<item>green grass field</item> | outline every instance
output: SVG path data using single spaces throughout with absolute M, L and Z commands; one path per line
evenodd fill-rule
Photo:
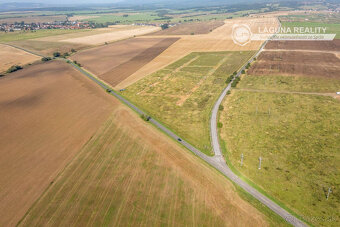
M 335 13 L 331 14 L 327 13 L 309 13 L 311 14 L 295 15 L 280 16 L 280 20 L 283 22 L 308 22 L 327 23 L 340 23 L 340 13 Z
M 289 207 L 309 222 L 317 226 L 338 226 L 340 222 L 339 210 L 340 206 L 340 175 L 339 171 L 340 167 L 340 102 L 332 97 L 309 95 L 246 91 L 236 89 L 223 101 L 224 111 L 220 113 L 220 121 L 224 125 L 220 131 L 226 154 L 228 158 L 237 171 L 252 181 L 268 194 Z M 307 82 L 313 78 L 297 77 L 287 77 L 287 82 L 292 84 L 291 89 L 284 83 L 276 83 L 284 78 L 277 76 L 260 77 L 256 76 L 244 76 L 237 88 L 253 89 L 270 91 L 294 91 L 327 92 L 335 87 L 327 88 L 331 81 L 325 81 L 321 78 L 320 88 L 317 87 L 317 81 Z M 331 186 L 333 191 L 328 201 L 326 199 L 327 189 Z M 244 165 L 240 167 L 240 155 L 244 153 Z M 262 156 L 262 169 L 258 170 L 259 156 Z
M 226 85 L 225 81 L 229 75 L 240 68 L 255 52 L 249 51 L 247 52 L 224 52 L 202 53 L 193 53 L 183 58 L 163 69 L 153 74 L 148 76 L 127 88 L 122 94 L 147 112 L 154 118 L 159 120 L 184 139 L 205 153 L 209 155 L 213 154 L 211 149 L 209 123 L 210 115 L 213 105 L 218 96 Z
M 282 22 L 282 27 L 291 28 L 292 31 L 294 31 L 294 27 L 300 27 L 309 28 L 322 27 L 326 28 L 326 34 L 336 34 L 336 39 L 340 39 L 340 22 L 338 23 L 332 23 L 334 24 L 327 23 L 309 22 Z M 322 34 L 324 33 L 319 33 Z
M 95 18 L 86 19 L 83 21 L 91 21 L 97 23 L 102 23 L 111 22 L 111 23 L 128 24 L 142 22 L 147 22 L 154 21 L 162 18 L 158 16 L 156 12 L 135 12 L 129 13 L 131 12 L 125 12 L 127 13 L 122 13 L 102 14 L 94 14 L 88 15 L 89 16 L 99 16 Z M 81 15 L 86 17 L 87 15 Z M 123 16 L 126 15 L 128 16 Z
M 0 32 L 0 42 L 8 42 L 15 41 L 32 39 L 45 37 L 59 35 L 67 34 L 71 33 L 82 32 L 91 31 L 88 29 L 69 30 L 55 29 L 47 29 L 45 30 L 29 31 L 25 31 L 5 32 Z

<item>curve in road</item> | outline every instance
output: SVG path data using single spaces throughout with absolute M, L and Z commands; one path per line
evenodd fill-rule
M 223 91 L 215 104 L 212 112 L 211 123 L 211 131 L 212 143 L 215 156 L 211 157 L 206 155 L 178 136 L 159 122 L 151 118 L 149 121 L 151 123 L 169 136 L 174 139 L 196 155 L 214 167 L 218 170 L 224 175 L 246 191 L 274 212 L 283 218 L 289 223 L 295 226 L 308 226 L 303 222 L 278 205 L 267 197 L 249 185 L 241 179 L 227 166 L 225 161 L 223 158 L 220 148 L 217 131 L 217 116 L 218 108 L 226 94 L 231 88 L 231 82 Z M 70 64 L 80 72 L 87 77 L 104 89 L 110 94 L 114 96 L 129 107 L 136 112 L 141 115 L 145 113 L 126 99 L 116 92 L 109 86 L 102 82 L 80 67 L 72 62 Z M 253 62 L 256 57 L 260 54 L 264 47 L 267 41 L 265 41 L 258 52 L 240 69 L 236 76 L 240 76 L 241 72 L 246 68 L 246 64 Z M 27 50 L 11 45 L 11 46 L 28 52 L 39 56 L 43 56 Z M 65 58 L 61 60 L 67 61 Z

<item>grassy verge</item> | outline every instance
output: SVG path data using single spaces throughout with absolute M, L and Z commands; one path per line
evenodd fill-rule
M 166 127 L 171 128 L 174 132 L 205 153 L 209 155 L 213 154 L 211 149 L 209 123 L 211 110 L 216 99 L 225 85 L 226 78 L 232 73 L 240 68 L 255 52 L 249 51 L 247 52 L 224 52 L 202 53 L 193 53 L 187 56 L 162 70 L 148 76 L 127 88 L 123 95 L 147 112 L 153 117 L 161 121 Z

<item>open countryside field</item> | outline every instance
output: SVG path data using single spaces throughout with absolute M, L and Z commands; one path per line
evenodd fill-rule
M 5 45 L 0 44 L 0 63 L 1 61 L 0 68 L 0 73 L 5 71 L 9 68 L 14 65 L 20 65 L 22 66 L 31 63 L 35 61 L 40 60 L 40 57 L 31 54 L 21 50 Z
M 62 53 L 71 52 L 72 49 L 77 50 L 78 50 L 84 49 L 92 46 L 80 44 L 76 44 L 57 42 L 37 41 L 33 39 L 31 40 L 23 40 L 10 42 L 8 43 L 17 47 L 20 47 L 38 54 L 50 56 L 52 56 L 54 52 L 58 52 Z
M 17 22 L 19 23 L 23 21 L 26 23 L 46 23 L 58 21 L 66 21 L 66 15 L 58 15 L 56 16 L 51 15 L 47 16 L 32 16 L 18 17 L 0 18 L 0 24 L 4 23 L 8 23 L 9 24 Z
M 108 117 L 117 102 L 105 94 L 102 90 L 95 86 L 91 82 L 65 63 L 57 61 L 42 64 L 38 64 L 0 78 L 0 115 L 1 121 L 0 136 L 0 171 L 1 175 L 0 180 L 0 226 L 14 226 L 50 184 L 57 175 L 91 137 Z
M 81 63 L 85 68 L 93 73 L 113 86 L 115 86 L 156 57 L 172 44 L 178 40 L 177 38 L 155 38 L 153 39 L 131 39 L 118 42 L 112 44 L 94 48 L 79 52 L 71 57 L 73 59 Z
M 242 18 L 236 19 L 226 20 L 224 25 L 217 28 L 208 34 L 194 35 L 182 35 L 180 40 L 166 50 L 152 61 L 147 64 L 128 78 L 123 81 L 114 88 L 121 89 L 129 86 L 142 78 L 167 66 L 193 52 L 204 52 L 227 51 L 239 51 L 256 50 L 261 46 L 262 42 L 260 41 L 254 41 L 244 46 L 240 46 L 234 43 L 231 36 L 232 32 L 232 28 L 235 23 L 245 23 L 249 25 L 252 30 L 257 30 L 261 26 L 278 26 L 278 22 L 276 18 Z M 167 37 L 165 36 L 145 36 L 139 38 L 143 39 L 155 37 Z
M 93 137 L 55 181 L 33 207 L 19 226 L 82 226 L 86 225 L 119 226 L 159 226 L 163 225 L 180 226 L 212 226 L 237 225 L 266 226 L 270 223 L 267 218 L 241 199 L 237 194 L 232 184 L 209 166 L 187 151 L 181 148 L 151 126 L 145 123 L 136 115 L 122 107 L 115 110 L 111 117 Z M 271 225 L 284 224 L 275 222 Z
M 265 48 L 267 50 L 279 50 L 277 51 L 284 50 L 309 50 L 327 52 L 340 52 L 340 39 L 336 39 L 332 41 L 272 41 L 268 42 Z
M 223 104 L 225 110 L 220 113 L 220 122 L 224 125 L 220 131 L 222 142 L 228 152 L 224 154 L 238 171 L 256 184 L 270 195 L 283 203 L 300 215 L 306 220 L 316 226 L 339 226 L 340 220 L 339 212 L 340 206 L 339 176 L 340 150 L 340 113 L 340 101 L 333 98 L 315 95 L 292 94 L 271 92 L 234 90 L 226 99 Z M 332 187 L 332 193 L 328 201 L 326 200 L 327 190 Z M 244 157 L 244 164 L 240 168 L 240 159 L 242 153 Z M 262 159 L 262 169 L 258 169 L 260 155 Z
M 133 27 L 132 26 L 129 30 L 130 26 L 125 29 L 117 31 L 111 32 L 82 37 L 77 38 L 73 38 L 62 40 L 60 42 L 76 43 L 88 45 L 94 45 L 103 44 L 106 42 L 112 42 L 125 39 L 150 33 L 158 31 L 162 28 L 159 27 L 151 26 L 142 26 L 137 28 Z
M 255 75 L 300 75 L 322 77 L 335 78 L 340 79 L 340 59 L 333 53 L 312 52 L 304 51 L 265 51 L 260 54 L 257 61 L 248 72 L 248 74 Z
M 326 30 L 325 34 L 336 34 L 336 39 L 340 39 L 340 22 L 332 24 L 330 23 L 326 23 L 308 22 L 282 22 L 282 27 L 291 28 L 292 31 L 294 31 L 294 27 L 314 28 L 319 27 L 326 28 Z M 321 34 L 324 34 L 322 31 Z
M 222 20 L 213 20 L 211 21 L 199 22 L 189 23 L 185 23 L 174 26 L 164 30 L 153 33 L 152 35 L 187 35 L 202 34 L 206 34 L 219 27 L 225 24 Z
M 73 33 L 77 33 L 86 32 L 90 30 L 88 29 L 73 30 L 57 29 L 44 29 L 46 30 L 28 31 L 24 31 L 4 32 L 0 31 L 0 42 L 7 42 L 23 40 L 33 39 L 51 36 L 66 34 Z
M 200 53 L 193 53 L 183 58 L 161 70 L 148 76 L 127 88 L 122 94 L 147 112 L 154 118 L 158 119 L 177 134 L 208 155 L 212 155 L 209 126 L 210 113 L 214 102 L 222 90 L 225 85 L 225 81 L 229 75 L 240 68 L 255 52 L 251 51 L 220 52 Z

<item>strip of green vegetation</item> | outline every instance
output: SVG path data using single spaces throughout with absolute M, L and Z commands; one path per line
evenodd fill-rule
M 338 13 L 328 14 L 330 13 L 309 13 L 311 14 L 294 15 L 280 16 L 280 20 L 283 22 L 304 22 L 308 21 L 309 22 L 328 23 L 340 23 L 340 14 Z
M 340 91 L 340 80 L 338 79 L 322 77 L 314 77 L 292 76 L 272 76 L 268 75 L 262 76 L 255 76 L 247 75 L 243 76 L 237 88 L 252 89 L 260 89 L 272 91 L 284 91 L 311 92 L 315 92 L 334 93 Z
M 39 38 L 57 35 L 61 35 L 66 34 L 80 32 L 90 31 L 90 29 L 77 29 L 73 30 L 55 29 L 44 29 L 46 30 L 29 31 L 25 31 L 5 32 L 0 32 L 0 42 L 7 42 L 23 40 Z
M 87 21 L 91 21 L 95 23 L 107 23 L 107 22 L 123 24 L 128 24 L 142 22 L 148 22 L 156 20 L 163 19 L 156 14 L 158 13 L 152 12 L 137 12 L 129 13 L 131 12 L 127 12 L 125 13 L 102 14 L 98 14 L 88 15 L 89 16 L 99 16 L 95 18 L 85 19 L 83 20 Z
M 291 209 L 300 214 L 302 218 L 314 225 L 331 226 L 338 226 L 340 221 L 338 210 L 340 209 L 339 173 L 340 163 L 340 133 L 340 102 L 330 97 L 310 95 L 297 95 L 240 91 L 234 90 L 223 105 L 226 111 L 221 114 L 220 121 L 224 124 L 221 130 L 221 138 L 228 148 L 228 152 L 224 151 L 225 155 L 233 166 L 242 174 L 258 185 L 269 194 L 285 204 Z M 326 198 L 328 187 L 332 187 L 332 192 L 328 200 Z M 243 166 L 239 166 L 242 153 L 244 157 Z M 259 170 L 259 157 L 262 157 L 261 170 Z
M 193 53 L 181 59 L 162 70 L 148 76 L 127 88 L 123 95 L 136 104 L 154 118 L 164 123 L 166 127 L 170 128 L 181 137 L 189 142 L 208 155 L 213 155 L 211 147 L 209 126 L 210 114 L 214 103 L 225 85 L 225 81 L 229 75 L 238 70 L 254 53 L 253 51 L 239 52 Z M 195 58 L 191 64 L 196 65 L 193 67 L 181 67 Z
M 297 32 L 294 32 L 294 28 L 298 28 L 303 27 L 305 31 L 307 29 L 305 28 L 310 28 L 314 29 L 317 27 L 327 28 L 325 33 L 321 30 L 322 31 L 318 34 L 336 34 L 336 36 L 335 38 L 339 39 L 340 37 L 340 23 L 336 23 L 332 24 L 328 23 L 307 22 L 283 22 L 281 23 L 283 28 L 290 28 L 293 33 L 295 33 Z M 308 33 L 306 34 L 310 34 L 312 33 Z

